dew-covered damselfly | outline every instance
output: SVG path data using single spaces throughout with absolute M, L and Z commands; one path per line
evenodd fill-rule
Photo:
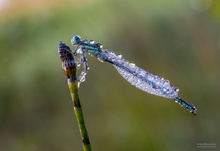
M 169 81 L 152 74 L 138 67 L 134 64 L 127 61 L 127 60 L 123 59 L 121 55 L 116 55 L 114 52 L 104 49 L 101 43 L 96 43 L 92 40 L 88 41 L 85 39 L 86 40 L 81 40 L 80 36 L 74 36 L 71 40 L 72 45 L 76 45 L 77 46 L 75 50 L 74 55 L 80 54 L 79 67 L 83 62 L 84 66 L 84 70 L 81 74 L 80 79 L 79 77 L 79 82 L 83 82 L 85 79 L 86 74 L 89 68 L 88 69 L 87 60 L 85 54 L 86 53 L 87 53 L 97 58 L 102 62 L 107 62 L 111 63 L 124 78 L 133 85 L 142 90 L 151 94 L 171 99 L 174 99 L 176 103 L 178 103 L 182 106 L 183 106 L 196 116 L 196 110 L 195 106 L 192 105 L 183 100 L 178 97 L 178 93 L 179 89 L 171 85 Z

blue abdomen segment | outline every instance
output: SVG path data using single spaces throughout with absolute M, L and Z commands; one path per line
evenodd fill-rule
M 178 97 L 177 97 L 173 99 L 176 101 L 174 102 L 178 103 L 182 106 L 189 110 L 192 114 L 196 115 L 196 113 L 197 109 L 193 106 L 191 105 L 187 102 L 183 100 Z

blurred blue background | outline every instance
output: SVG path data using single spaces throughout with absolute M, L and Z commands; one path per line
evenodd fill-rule
M 30 1 L 22 0 L 0 0 L 0 151 L 75 151 L 82 150 L 81 139 L 73 109 L 73 106 L 65 77 L 61 67 L 61 62 L 57 54 L 57 48 L 60 41 L 66 42 L 73 49 L 70 42 L 73 35 L 79 35 L 83 38 L 92 39 L 103 44 L 104 48 L 122 54 L 124 58 L 149 72 L 169 79 L 172 84 L 180 88 L 179 96 L 196 106 L 198 110 L 198 116 L 191 115 L 186 109 L 179 106 L 172 100 L 148 94 L 136 88 L 121 77 L 111 64 L 99 62 L 95 57 L 87 56 L 90 69 L 87 75 L 86 80 L 80 87 L 79 93 L 84 113 L 85 120 L 93 151 L 143 151 L 147 150 L 154 151 L 165 150 L 172 151 L 219 150 L 220 136 L 220 32 L 220 1 L 215 0 L 160 0 L 156 1 L 144 0 L 128 1 L 116 0 L 84 0 L 80 1 L 72 0 L 57 1 L 47 0 Z M 215 147 L 199 147 L 198 143 L 213 143 Z

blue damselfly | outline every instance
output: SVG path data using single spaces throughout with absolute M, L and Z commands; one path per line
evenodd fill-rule
M 178 97 L 178 93 L 179 89 L 171 85 L 169 81 L 154 75 L 138 67 L 134 64 L 127 61 L 127 60 L 123 59 L 121 55 L 116 55 L 114 52 L 104 49 L 101 43 L 96 43 L 92 40 L 88 41 L 86 39 L 82 41 L 80 37 L 81 36 L 74 36 L 71 40 L 72 45 L 77 45 L 77 46 L 75 50 L 74 55 L 80 54 L 80 61 L 79 67 L 83 62 L 84 66 L 84 70 L 81 74 L 80 79 L 79 77 L 79 82 L 83 82 L 85 79 L 86 74 L 88 70 L 88 66 L 87 61 L 85 54 L 86 53 L 87 53 L 97 58 L 101 61 L 103 62 L 107 62 L 111 63 L 124 78 L 133 85 L 142 90 L 151 94 L 171 99 L 174 99 L 176 103 L 178 103 L 182 106 L 183 106 L 196 116 L 196 110 L 195 106 L 192 105 L 183 100 Z

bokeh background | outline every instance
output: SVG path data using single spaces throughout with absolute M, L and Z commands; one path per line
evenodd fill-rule
M 198 116 L 191 115 L 186 109 L 181 107 L 172 100 L 148 94 L 136 88 L 121 77 L 111 64 L 99 62 L 95 57 L 87 56 L 90 69 L 86 77 L 86 81 L 81 85 L 79 93 L 84 113 L 85 120 L 93 151 L 158 151 L 162 150 L 173 151 L 201 151 L 220 150 L 220 7 L 220 0 L 159 0 L 155 1 L 147 0 L 129 0 L 125 1 L 119 0 L 65 0 L 61 1 L 43 0 L 0 0 L 0 151 L 82 151 L 81 139 L 73 109 L 73 106 L 65 77 L 61 67 L 61 62 L 57 54 L 57 48 L 60 41 L 67 43 L 73 50 L 70 41 L 73 35 L 79 35 L 83 38 L 92 39 L 103 44 L 105 48 L 120 54 L 126 59 L 147 71 L 170 80 L 172 84 L 180 88 L 179 96 L 196 106 L 198 110 Z M 209 148 L 205 143 L 215 144 Z

